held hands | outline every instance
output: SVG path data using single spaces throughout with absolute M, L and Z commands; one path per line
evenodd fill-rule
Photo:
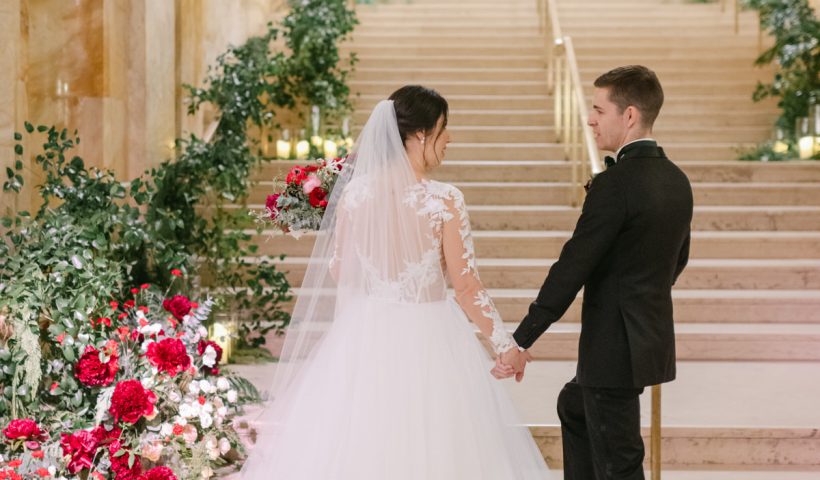
M 514 347 L 499 355 L 496 359 L 496 365 L 491 371 L 492 375 L 498 379 L 505 379 L 515 375 L 516 382 L 521 382 L 523 378 L 526 363 L 532 361 L 532 357 L 530 353 L 526 351 L 519 351 L 518 347 Z

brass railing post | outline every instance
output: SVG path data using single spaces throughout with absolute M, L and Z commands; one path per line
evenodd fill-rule
M 661 385 L 654 385 L 652 388 L 652 407 L 651 412 L 650 443 L 651 447 L 650 456 L 651 480 L 661 480 L 661 389 Z

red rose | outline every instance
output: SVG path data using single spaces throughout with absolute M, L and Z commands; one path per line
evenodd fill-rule
M 182 277 L 182 271 L 178 269 L 172 269 L 170 272 L 171 275 L 178 277 Z
M 166 338 L 158 342 L 149 343 L 146 355 L 151 363 L 161 371 L 165 371 L 172 377 L 188 368 L 191 364 L 191 360 L 187 353 L 186 348 L 183 342 L 176 338 Z
M 134 308 L 135 304 L 135 301 L 133 300 L 128 300 L 123 304 L 123 308 L 127 310 L 127 309 L 131 309 Z
M 203 365 L 202 370 L 207 374 L 218 375 L 219 373 L 218 365 L 221 360 L 223 352 L 222 348 L 215 342 L 213 341 L 200 340 L 197 347 L 197 350 L 200 355 L 203 355 L 208 346 L 212 347 L 216 353 L 215 363 L 211 366 Z
M 327 207 L 328 203 L 326 199 L 327 195 L 326 191 L 320 187 L 317 187 L 310 192 L 309 197 L 309 203 L 315 208 L 322 208 Z
M 116 420 L 121 420 L 133 424 L 137 422 L 142 416 L 149 415 L 153 412 L 157 399 L 154 393 L 143 388 L 142 384 L 137 380 L 127 380 L 119 382 L 116 386 L 111 399 L 111 404 L 109 411 Z
M 68 467 L 69 472 L 75 474 L 84 469 L 92 467 L 94 457 L 98 446 L 98 439 L 92 432 L 85 430 L 80 430 L 71 434 L 62 434 L 60 443 L 62 448 L 63 456 L 70 456 Z
M 270 215 L 271 220 L 275 220 L 279 214 L 279 210 L 277 204 L 278 199 L 280 196 L 280 194 L 275 194 L 267 196 L 266 201 L 266 208 Z
M 36 450 L 31 453 L 32 457 L 38 459 L 42 459 L 44 458 L 44 454 L 43 450 Z
M 47 468 L 41 467 L 42 468 L 38 468 L 35 472 L 36 474 L 43 478 L 50 476 L 50 473 Z
M 48 439 L 48 434 L 39 428 L 39 427 L 34 420 L 26 418 L 27 419 L 14 419 L 4 428 L 3 433 L 8 440 L 13 440 L 22 439 L 28 441 L 36 441 L 40 442 Z
M 127 453 L 116 456 L 115 455 L 122 447 L 120 440 L 115 440 L 108 446 L 111 465 L 111 469 L 115 474 L 115 480 L 134 480 L 140 478 L 142 471 L 140 457 L 132 452 Z M 129 458 L 132 454 L 136 457 L 131 467 L 129 469 Z
M 299 185 L 307 178 L 307 174 L 304 167 L 298 166 L 293 166 L 286 177 L 286 182 L 289 184 L 294 184 Z
M 180 295 L 176 295 L 170 299 L 163 300 L 163 308 L 179 320 L 190 313 L 192 306 L 190 301 L 187 297 Z
M 162 466 L 158 466 L 151 469 L 144 474 L 142 478 L 145 480 L 178 480 L 174 473 L 170 468 Z
M 104 363 L 100 360 L 100 352 L 90 345 L 86 347 L 84 352 L 75 366 L 74 371 L 75 376 L 82 384 L 90 387 L 107 386 L 113 382 L 118 371 L 118 357 L 114 355 L 111 356 L 108 362 Z
M 150 288 L 150 285 L 146 283 L 140 286 L 140 289 L 144 290 Z

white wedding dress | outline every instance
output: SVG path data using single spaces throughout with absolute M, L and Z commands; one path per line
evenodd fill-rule
M 491 376 L 489 357 L 474 333 L 475 325 L 486 333 L 496 353 L 516 346 L 478 277 L 468 215 L 461 192 L 449 184 L 417 179 L 401 165 L 407 162 L 395 124 L 392 102 L 379 103 L 360 138 L 354 166 L 334 189 L 333 208 L 328 210 L 297 305 L 274 389 L 276 396 L 263 417 L 265 423 L 242 473 L 243 478 L 295 480 L 480 480 L 547 479 L 551 476 L 527 427 L 522 425 L 501 383 Z M 449 297 L 447 279 L 456 293 Z

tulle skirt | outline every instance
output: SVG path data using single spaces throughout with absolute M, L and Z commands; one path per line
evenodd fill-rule
M 294 480 L 480 480 L 545 479 L 552 478 L 528 429 L 519 422 L 514 408 L 501 383 L 491 377 L 487 354 L 476 337 L 471 324 L 453 300 L 420 304 L 406 304 L 367 298 L 356 302 L 336 319 L 311 361 L 281 401 L 275 402 L 277 424 L 260 437 L 242 473 L 242 478 Z

